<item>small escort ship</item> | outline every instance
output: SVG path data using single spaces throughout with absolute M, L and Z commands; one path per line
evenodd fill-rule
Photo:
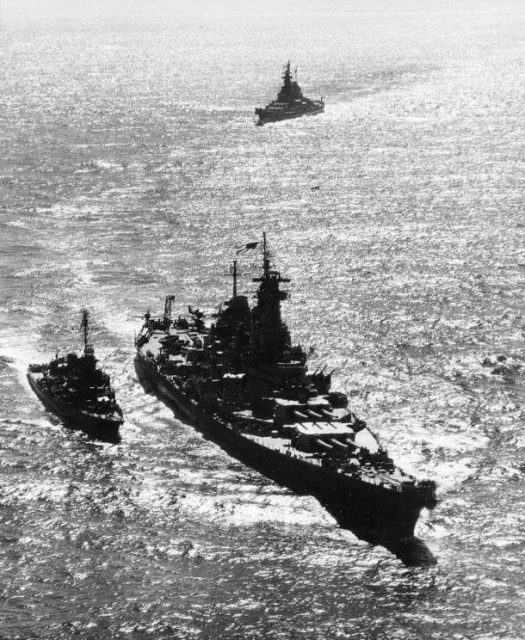
M 297 82 L 297 69 L 293 80 L 290 70 L 290 61 L 286 65 L 282 78 L 283 84 L 276 99 L 263 108 L 256 108 L 255 113 L 259 118 L 256 125 L 263 125 L 264 123 L 299 117 L 305 115 L 314 115 L 324 111 L 324 103 L 322 98 L 319 100 L 312 100 L 303 96 L 302 91 Z
M 164 315 L 153 319 L 148 311 L 137 339 L 135 365 L 139 380 L 147 391 L 153 391 L 181 416 L 232 455 L 286 486 L 311 493 L 333 514 L 341 525 L 367 541 L 385 545 L 412 540 L 415 525 L 423 506 L 431 510 L 436 504 L 435 483 L 427 480 L 418 481 L 396 466 L 366 424 L 349 409 L 347 395 L 331 390 L 331 375 L 318 370 L 309 374 L 306 363 L 308 355 L 300 345 L 292 345 L 289 332 L 281 316 L 281 304 L 288 296 L 279 286 L 290 281 L 271 267 L 264 236 L 262 275 L 253 280 L 258 283 L 257 304 L 251 309 L 247 297 L 237 294 L 237 260 L 233 265 L 233 296 L 208 317 L 199 309 L 188 308 L 188 313 L 172 319 L 172 295 L 166 297 Z M 250 243 L 248 249 L 260 243 Z
M 81 430 L 93 438 L 112 443 L 120 442 L 119 428 L 123 421 L 123 414 L 115 399 L 115 395 L 111 385 L 109 375 L 98 368 L 93 348 L 88 342 L 88 311 L 83 309 L 81 327 L 84 332 L 84 352 L 80 356 L 75 353 L 69 353 L 65 356 L 57 356 L 48 364 L 35 364 L 29 365 L 27 376 L 30 386 L 46 407 L 62 419 L 66 426 L 75 429 Z

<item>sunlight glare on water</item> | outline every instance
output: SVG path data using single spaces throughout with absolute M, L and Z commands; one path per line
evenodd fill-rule
M 143 2 L 75 3 L 8 0 L 0 7 L 3 68 L 0 114 L 4 153 L 0 158 L 0 364 L 1 410 L 0 565 L 2 572 L 0 634 L 5 639 L 194 638 L 273 639 L 519 640 L 523 618 L 523 399 L 523 181 L 518 166 L 523 153 L 523 6 L 518 2 L 350 2 L 272 2 L 254 12 L 237 2 L 184 4 L 161 2 L 146 10 Z M 229 294 L 228 266 L 235 246 L 259 239 L 265 229 L 278 269 L 291 279 L 291 300 L 283 310 L 295 340 L 316 349 L 310 363 L 336 369 L 335 381 L 403 468 L 438 483 L 440 505 L 420 518 L 416 531 L 439 561 L 436 567 L 407 568 L 385 549 L 366 544 L 344 531 L 312 497 L 295 495 L 233 459 L 182 422 L 138 384 L 133 367 L 133 334 L 144 311 L 161 312 L 164 294 L 175 293 L 177 307 L 213 306 Z M 78 309 L 91 309 L 96 353 L 111 376 L 126 419 L 120 446 L 100 445 L 66 429 L 37 402 L 24 378 L 28 362 L 43 362 L 56 352 L 80 348 Z M 290 58 L 306 96 L 325 98 L 325 114 L 254 128 L 252 110 L 276 96 L 281 67 Z M 253 291 L 246 272 L 240 287 Z

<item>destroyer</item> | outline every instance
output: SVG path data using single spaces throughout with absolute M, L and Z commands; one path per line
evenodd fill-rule
M 264 123 L 299 117 L 305 115 L 313 115 L 324 111 L 324 103 L 322 98 L 319 100 L 312 100 L 303 96 L 301 89 L 297 82 L 297 70 L 293 80 L 290 70 L 290 61 L 286 65 L 282 78 L 283 84 L 276 99 L 263 108 L 256 108 L 255 112 L 259 119 L 257 125 L 263 125 Z
M 233 296 L 208 318 L 202 311 L 189 308 L 189 313 L 172 320 L 171 308 L 174 297 L 167 295 L 163 317 L 153 318 L 147 313 L 136 343 L 136 367 L 139 379 L 145 387 L 152 389 L 182 416 L 233 455 L 269 476 L 293 488 L 308 491 L 319 499 L 334 515 L 340 524 L 367 541 L 386 544 L 412 539 L 415 525 L 422 507 L 432 508 L 436 505 L 435 484 L 431 481 L 418 481 L 396 466 L 365 423 L 349 410 L 346 394 L 330 390 L 332 376 L 321 371 L 309 373 L 306 365 L 307 355 L 300 345 L 292 345 L 289 332 L 281 317 L 281 303 L 288 295 L 279 286 L 289 281 L 272 268 L 264 236 L 262 275 L 254 280 L 258 285 L 256 306 L 250 308 L 247 298 L 237 293 L 237 262 L 233 266 Z
M 123 421 L 122 412 L 116 401 L 108 374 L 98 368 L 93 348 L 88 342 L 88 311 L 82 310 L 82 327 L 84 334 L 84 353 L 79 356 L 73 352 L 61 357 L 57 356 L 47 364 L 33 364 L 29 366 L 27 376 L 30 385 L 42 402 L 70 428 L 82 430 L 93 438 L 114 443 L 120 442 L 119 428 Z

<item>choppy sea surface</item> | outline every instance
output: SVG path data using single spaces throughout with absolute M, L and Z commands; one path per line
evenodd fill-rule
M 518 640 L 524 634 L 524 300 L 523 125 L 525 7 L 520 2 L 272 2 L 251 7 L 241 3 L 46 2 L 8 0 L 0 5 L 0 398 L 0 638 L 5 639 L 207 639 Z M 229 294 L 228 264 L 236 246 L 259 239 L 266 230 L 277 266 L 293 281 L 284 312 L 295 340 L 316 348 L 311 364 L 335 368 L 336 387 L 351 393 L 353 405 L 405 469 L 438 482 L 440 505 L 421 517 L 416 530 L 439 562 L 434 566 L 408 568 L 384 548 L 370 546 L 340 528 L 314 498 L 293 494 L 236 461 L 185 424 L 138 384 L 133 367 L 133 335 L 145 310 L 161 311 L 165 293 L 175 294 L 177 307 L 214 305 Z M 25 380 L 26 365 L 81 347 L 79 309 L 92 310 L 95 351 L 112 377 L 126 420 L 118 447 L 95 443 L 65 428 L 36 401 Z M 308 96 L 326 98 L 324 115 L 255 128 L 252 110 L 275 96 L 282 66 L 289 59 L 299 67 L 299 81 Z M 247 267 L 240 288 L 252 290 Z

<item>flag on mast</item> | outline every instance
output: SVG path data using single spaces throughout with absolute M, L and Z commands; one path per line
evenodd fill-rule
M 236 251 L 236 255 L 239 255 L 244 253 L 250 250 L 254 249 L 258 246 L 259 242 L 250 242 L 252 243 L 247 243 L 246 245 L 239 247 Z

